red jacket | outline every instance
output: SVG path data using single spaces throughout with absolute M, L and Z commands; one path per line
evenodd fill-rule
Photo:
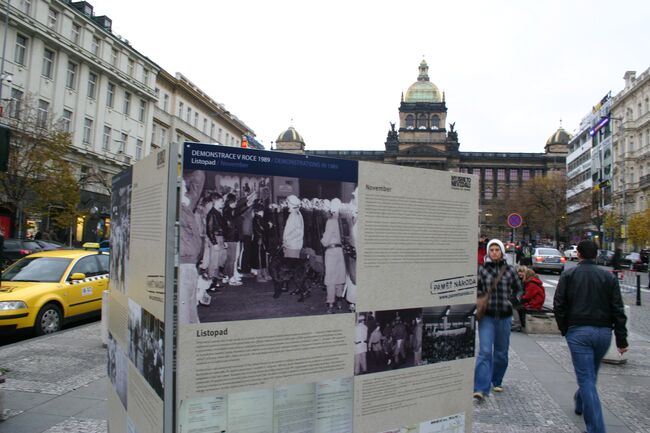
M 530 310 L 541 310 L 544 304 L 545 298 L 545 290 L 541 281 L 538 277 L 533 277 L 525 282 L 524 290 L 524 294 L 521 299 L 523 305 L 525 309 Z

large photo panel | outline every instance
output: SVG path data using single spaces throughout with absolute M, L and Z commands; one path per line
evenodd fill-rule
M 355 309 L 356 281 L 357 168 L 354 162 L 196 144 L 186 144 L 182 177 L 180 216 L 179 324 L 204 323 L 294 317 L 349 312 Z

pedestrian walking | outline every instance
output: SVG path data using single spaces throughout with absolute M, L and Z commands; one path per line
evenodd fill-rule
M 477 294 L 482 295 L 491 292 L 485 314 L 479 321 L 479 353 L 476 360 L 473 397 L 480 401 L 489 395 L 491 389 L 498 393 L 503 391 L 502 383 L 508 364 L 508 356 L 513 310 L 513 300 L 516 304 L 522 292 L 522 286 L 515 269 L 506 262 L 504 245 L 499 239 L 493 239 L 488 242 L 487 249 L 487 256 L 484 265 L 479 267 L 478 276 Z
M 578 385 L 578 389 L 574 395 L 575 413 L 583 416 L 588 433 L 606 433 L 601 406 L 596 386 L 597 376 L 600 364 L 610 346 L 612 329 L 614 329 L 617 349 L 622 354 L 628 350 L 626 318 L 618 280 L 613 274 L 599 268 L 595 263 L 598 247 L 592 240 L 583 240 L 578 244 L 577 251 L 579 263 L 576 267 L 564 272 L 560 278 L 554 298 L 554 311 L 559 330 L 566 339 L 570 351 Z

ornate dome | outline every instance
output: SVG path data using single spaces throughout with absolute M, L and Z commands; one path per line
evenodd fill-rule
M 304 145 L 304 141 L 300 134 L 292 126 L 280 134 L 276 140 L 276 143 L 289 142 L 298 142 Z
M 421 102 L 434 103 L 442 102 L 442 98 L 441 93 L 435 84 L 434 84 L 429 81 L 428 70 L 428 66 L 425 60 L 422 60 L 419 67 L 419 71 L 418 80 L 410 86 L 406 93 L 404 100 L 404 102 L 411 103 Z
M 555 144 L 560 144 L 567 145 L 571 139 L 573 137 L 560 126 L 555 133 L 552 134 L 548 139 L 546 143 L 547 146 Z

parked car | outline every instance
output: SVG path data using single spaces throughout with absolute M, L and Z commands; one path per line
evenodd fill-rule
M 614 252 L 609 250 L 598 250 L 598 254 L 596 258 L 596 263 L 600 265 L 609 266 L 613 265 L 612 264 L 612 260 L 614 255 Z
M 621 262 L 621 267 L 628 268 L 632 270 L 641 271 L 648 271 L 648 263 L 643 261 L 641 253 L 633 252 L 624 257 L 624 258 Z
M 60 330 L 65 322 L 75 319 L 99 314 L 101 310 L 103 290 L 108 289 L 109 255 L 98 251 L 70 250 L 61 249 L 32 254 L 19 260 L 7 268 L 2 274 L 2 291 L 0 291 L 0 331 L 9 332 L 32 328 L 37 335 L 48 334 Z
M 563 256 L 568 260 L 576 260 L 578 259 L 577 252 L 577 245 L 571 245 L 569 249 L 565 250 Z
M 560 252 L 560 251 L 554 248 L 535 248 L 532 257 L 532 269 L 537 272 L 541 270 L 545 270 L 560 273 L 564 270 L 566 259 Z
M 65 245 L 58 242 L 53 241 L 49 240 L 34 240 L 41 248 L 43 251 L 47 251 L 59 249 L 67 248 Z
M 42 251 L 43 248 L 37 241 L 31 240 L 14 239 L 10 238 L 4 240 L 2 263 L 0 264 L 0 268 L 3 268 L 23 257 L 36 252 Z

